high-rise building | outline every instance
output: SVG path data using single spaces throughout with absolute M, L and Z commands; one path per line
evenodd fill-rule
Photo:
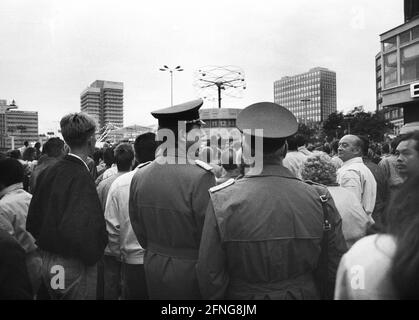
M 317 67 L 312 69 L 305 73 L 297 75 L 284 77 L 279 80 L 274 82 L 274 102 L 283 106 L 290 110 L 300 123 L 317 123 L 325 121 L 331 113 L 336 112 L 337 108 L 336 91 L 336 73 L 326 68 Z
M 25 141 L 27 141 L 31 143 L 38 142 L 39 138 L 38 131 L 38 112 L 26 111 L 11 110 L 6 112 L 6 118 L 8 134 L 10 139 L 7 139 L 7 147 L 12 149 L 12 144 L 11 140 L 13 136 L 14 142 L 14 148 L 18 148 L 23 146 Z
M 376 74 L 380 73 L 382 86 L 381 94 L 382 96 L 382 108 L 389 112 L 394 113 L 393 116 L 403 116 L 404 124 L 399 133 L 403 133 L 412 130 L 419 130 L 419 14 L 419 7 L 416 1 L 405 1 L 405 22 L 401 25 L 391 29 L 380 35 L 381 51 L 379 54 L 379 60 L 381 64 L 381 68 Z
M 5 151 L 14 148 L 22 147 L 25 141 L 32 143 L 39 141 L 38 130 L 38 113 L 30 111 L 18 111 L 12 109 L 17 109 L 17 106 L 13 105 L 7 105 L 7 100 L 0 100 L 0 150 Z
M 376 77 L 376 108 L 377 112 L 384 112 L 384 118 L 390 122 L 394 125 L 394 134 L 398 135 L 402 126 L 404 125 L 403 112 L 403 108 L 391 107 L 383 108 L 383 97 L 382 92 L 383 88 L 382 75 L 382 67 L 381 52 L 376 55 L 375 59 Z
M 96 80 L 87 88 L 81 93 L 81 111 L 85 112 L 92 116 L 96 121 L 99 127 L 102 128 L 110 123 L 118 127 L 123 127 L 123 83 L 110 81 Z

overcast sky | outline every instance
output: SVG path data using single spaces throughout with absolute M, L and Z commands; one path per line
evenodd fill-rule
M 222 106 L 242 108 L 254 102 L 273 101 L 273 82 L 284 76 L 302 73 L 315 66 L 326 67 L 337 72 L 337 88 L 338 110 L 347 110 L 358 105 L 365 105 L 368 110 L 375 110 L 375 73 L 374 58 L 379 50 L 379 34 L 403 23 L 403 0 L 295 0 L 291 1 L 275 0 L 210 0 L 142 1 L 74 0 L 70 1 L 52 0 L 0 0 L 0 99 L 15 99 L 21 110 L 34 110 L 39 112 L 40 133 L 58 127 L 58 122 L 64 114 L 80 110 L 80 92 L 96 79 L 124 82 L 124 124 L 150 125 L 156 122 L 150 114 L 152 110 L 170 106 L 170 74 L 157 70 L 164 64 L 173 67 L 181 65 L 185 71 L 174 74 L 174 104 L 196 99 L 197 93 L 193 86 L 193 74 L 199 68 L 210 65 L 218 66 L 231 65 L 240 67 L 245 73 L 247 88 L 242 99 L 229 100 Z M 216 107 L 216 102 L 207 101 L 203 108 Z

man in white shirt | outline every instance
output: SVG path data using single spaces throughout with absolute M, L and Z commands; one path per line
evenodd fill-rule
M 346 135 L 339 141 L 338 154 L 339 158 L 343 161 L 343 165 L 337 172 L 337 179 L 339 184 L 343 187 L 353 192 L 361 202 L 363 207 L 367 214 L 371 215 L 374 209 L 377 190 L 377 184 L 373 175 L 363 162 L 362 157 L 363 143 L 361 139 L 354 135 Z
M 154 133 L 145 133 L 136 138 L 134 145 L 136 159 L 140 164 L 136 169 L 117 178 L 112 184 L 109 190 L 105 210 L 105 217 L 109 239 L 108 246 L 110 254 L 116 256 L 122 263 L 121 269 L 122 287 L 122 298 L 131 300 L 136 299 L 148 299 L 143 260 L 144 252 L 133 231 L 129 216 L 129 198 L 131 181 L 138 168 L 154 159 L 157 145 Z
M 305 162 L 308 157 L 310 157 L 299 151 L 298 150 L 297 140 L 299 139 L 297 135 L 288 138 L 287 141 L 288 147 L 288 151 L 283 161 L 283 165 L 291 171 L 298 179 L 302 179 L 302 171 Z M 305 147 L 304 148 L 306 151 Z

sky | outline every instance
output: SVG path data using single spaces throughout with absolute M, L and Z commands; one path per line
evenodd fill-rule
M 225 99 L 222 107 L 243 108 L 255 102 L 273 101 L 273 82 L 284 76 L 302 73 L 316 66 L 325 67 L 337 72 L 337 110 L 347 111 L 362 104 L 369 111 L 375 110 L 375 56 L 380 50 L 379 35 L 403 23 L 403 0 L 291 0 L 236 0 L 155 0 L 151 1 L 133 0 L 110 1 L 106 0 L 0 0 L 0 99 L 15 100 L 21 110 L 38 111 L 40 133 L 58 128 L 61 117 L 67 113 L 80 111 L 80 93 L 95 80 L 120 81 L 124 83 L 124 125 L 152 125 L 157 121 L 150 115 L 151 111 L 170 106 L 170 73 L 158 71 L 164 64 L 173 67 L 180 65 L 185 71 L 174 73 L 173 95 L 175 104 L 195 99 L 199 94 L 193 84 L 196 71 L 207 66 L 236 66 L 245 72 L 246 88 L 241 99 Z M 206 100 L 203 108 L 217 107 L 217 101 Z

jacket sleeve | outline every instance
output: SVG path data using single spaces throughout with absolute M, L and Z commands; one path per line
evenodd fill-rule
M 224 299 L 229 282 L 229 276 L 226 267 L 226 253 L 223 247 L 213 206 L 211 201 L 210 201 L 207 208 L 201 243 L 200 246 L 197 267 L 197 275 L 200 289 L 203 299 Z
M 337 210 L 333 200 L 329 192 L 327 206 L 329 218 L 331 225 L 331 229 L 328 236 L 328 267 L 326 287 L 326 296 L 332 300 L 334 291 L 336 279 L 336 275 L 339 264 L 342 257 L 348 250 L 347 246 L 342 230 L 342 220 Z
M 105 221 L 100 202 L 95 187 L 94 182 L 88 174 L 84 172 L 73 179 L 72 184 L 71 191 L 68 195 L 68 205 L 63 207 L 63 217 L 58 228 L 60 236 L 64 242 L 79 250 L 80 258 L 88 265 L 93 265 L 103 256 L 104 250 L 107 244 L 107 235 Z
M 195 220 L 197 225 L 199 237 L 200 235 L 201 237 L 204 224 L 207 209 L 210 198 L 209 193 L 209 189 L 216 185 L 215 177 L 212 172 L 207 172 L 196 184 L 192 199 L 192 208 L 195 215 Z

